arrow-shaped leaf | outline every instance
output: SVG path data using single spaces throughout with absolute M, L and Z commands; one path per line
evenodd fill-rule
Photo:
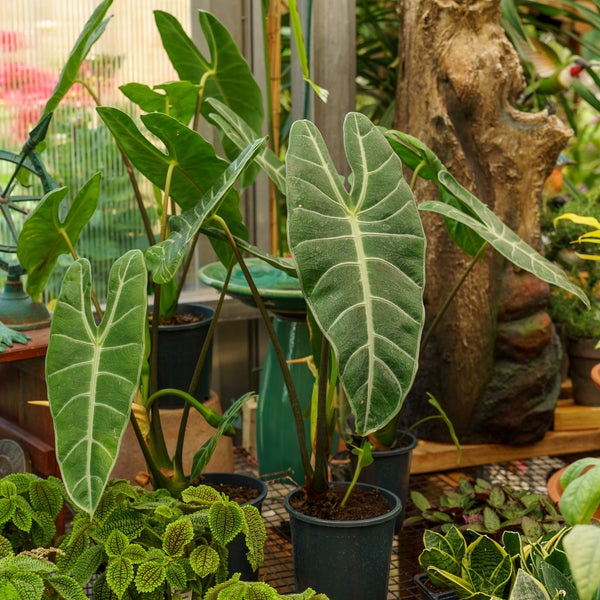
M 17 255 L 21 264 L 28 272 L 27 291 L 33 299 L 40 296 L 61 254 L 70 254 L 70 249 L 75 247 L 82 231 L 91 218 L 97 207 L 100 189 L 101 173 L 97 173 L 85 183 L 74 199 L 63 222 L 60 217 L 60 206 L 70 190 L 66 187 L 55 189 L 44 196 L 24 224 L 17 244 Z
M 252 140 L 261 136 L 264 116 L 262 93 L 252 74 L 251 69 L 243 57 L 227 29 L 210 13 L 200 10 L 198 13 L 199 23 L 207 44 L 210 58 L 203 56 L 177 20 L 166 12 L 155 11 L 155 19 L 165 50 L 180 79 L 204 84 L 203 98 L 213 97 L 221 101 L 248 123 L 254 133 Z M 221 141 L 227 157 L 232 161 L 241 151 L 222 134 Z M 259 169 L 253 169 L 242 185 L 246 188 L 257 175 Z M 203 104 L 200 111 L 207 119 L 210 108 Z
M 81 32 L 71 52 L 67 61 L 62 70 L 59 80 L 54 89 L 53 92 L 44 109 L 44 116 L 55 109 L 78 77 L 78 73 L 82 63 L 85 59 L 91 48 L 104 31 L 111 17 L 104 19 L 105 16 L 113 0 L 103 0 L 96 8 Z
M 173 217 L 169 220 L 170 234 L 168 239 L 149 248 L 146 252 L 147 265 L 152 269 L 154 281 L 160 284 L 166 283 L 174 278 L 184 257 L 187 244 L 191 242 L 204 222 L 219 209 L 220 205 L 243 173 L 257 156 L 266 140 L 262 138 L 251 143 L 231 164 L 218 180 L 206 193 L 195 208 Z
M 544 281 L 557 286 L 579 297 L 586 306 L 590 307 L 589 300 L 581 289 L 570 281 L 561 269 L 546 259 L 525 242 L 510 229 L 485 205 L 460 185 L 448 171 L 441 171 L 438 175 L 439 183 L 453 195 L 462 204 L 460 209 L 438 201 L 425 202 L 419 205 L 419 209 L 436 212 L 470 227 L 506 258 L 519 267 L 535 275 Z M 470 215 L 475 214 L 477 219 Z
M 141 251 L 133 249 L 116 261 L 110 271 L 106 312 L 100 324 L 96 326 L 90 300 L 91 277 L 89 261 L 81 259 L 72 264 L 65 276 L 52 321 L 46 364 L 48 395 L 56 436 L 56 454 L 66 488 L 75 505 L 92 515 L 97 506 L 116 460 L 122 436 L 129 419 L 131 405 L 137 390 L 144 354 L 144 343 L 147 326 L 147 272 Z
M 345 189 L 319 132 L 311 122 L 297 121 L 292 128 L 287 158 L 288 228 L 289 245 L 298 268 L 301 288 L 320 328 L 332 343 L 338 361 L 340 377 L 356 419 L 357 433 L 366 435 L 384 426 L 398 413 L 414 379 L 417 367 L 418 349 L 424 321 L 423 293 L 425 258 L 425 236 L 413 196 L 402 176 L 401 162 L 382 135 L 365 116 L 352 112 L 344 121 L 344 139 L 347 157 L 353 172 L 353 185 L 350 193 Z
M 580 600 L 591 600 L 597 597 L 597 593 L 600 586 L 600 529 L 592 525 L 576 525 L 565 537 L 563 541 L 564 547 L 567 554 L 572 576 L 575 583 Z

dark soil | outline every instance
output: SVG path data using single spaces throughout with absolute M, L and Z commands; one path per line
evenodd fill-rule
M 346 485 L 335 485 L 329 487 L 325 494 L 310 498 L 303 489 L 290 499 L 290 503 L 294 509 L 306 515 L 327 520 L 339 520 L 343 521 L 362 520 L 386 514 L 390 511 L 390 505 L 377 490 L 355 487 L 344 507 L 339 507 L 346 490 Z
M 241 505 L 246 503 L 258 497 L 260 491 L 254 488 L 253 488 L 228 484 L 212 482 L 206 482 L 200 481 L 201 484 L 211 487 L 221 493 L 227 495 L 230 500 L 236 502 Z
M 166 320 L 163 317 L 161 320 L 160 325 L 176 325 L 192 323 L 198 322 L 204 320 L 204 317 L 201 315 L 197 315 L 190 313 L 174 314 L 170 319 Z M 153 313 L 149 313 L 149 322 L 152 323 Z

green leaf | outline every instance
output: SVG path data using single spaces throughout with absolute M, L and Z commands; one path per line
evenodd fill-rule
M 496 532 L 500 528 L 501 524 L 500 518 L 494 510 L 491 507 L 487 506 L 483 508 L 483 521 L 486 531 L 491 532 Z
M 180 79 L 199 84 L 204 83 L 203 98 L 216 98 L 227 106 L 249 125 L 255 134 L 254 138 L 261 136 L 264 115 L 262 94 L 247 63 L 244 59 L 227 29 L 210 13 L 200 10 L 198 13 L 199 23 L 209 51 L 210 58 L 203 56 L 177 20 L 167 12 L 155 11 L 155 20 L 165 49 Z M 221 134 L 221 141 L 227 157 L 231 160 L 235 159 L 239 152 L 236 146 L 225 136 Z M 259 169 L 252 169 L 241 186 L 247 187 L 257 175 Z M 210 108 L 204 101 L 200 109 L 205 118 L 209 118 Z
M 194 539 L 194 532 L 192 524 L 188 518 L 181 518 L 174 522 L 167 525 L 163 538 L 162 546 L 165 553 L 172 557 L 180 556 L 184 551 L 186 545 Z
M 80 33 L 65 65 L 62 70 L 58 81 L 51 96 L 47 102 L 42 115 L 45 115 L 54 110 L 71 87 L 77 78 L 80 67 L 93 45 L 102 34 L 106 27 L 110 18 L 104 19 L 107 12 L 112 3 L 112 0 L 103 0 L 96 8 Z
M 564 272 L 558 267 L 543 257 L 521 239 L 511 230 L 486 206 L 461 186 L 456 181 L 447 171 L 441 171 L 438 176 L 439 183 L 457 198 L 462 205 L 460 210 L 438 201 L 425 202 L 419 205 L 419 210 L 433 211 L 460 222 L 475 230 L 481 237 L 487 241 L 501 254 L 517 266 L 547 282 L 576 295 L 589 308 L 589 301 L 583 291 L 579 287 L 568 280 Z M 478 220 L 472 217 L 472 213 L 476 213 Z
M 556 567 L 545 561 L 540 562 L 540 571 L 543 578 L 543 582 L 551 598 L 559 597 L 565 600 L 579 600 L 576 588 L 565 572 L 561 572 Z
M 221 501 L 223 502 L 213 504 L 209 510 L 209 518 L 210 528 L 214 538 L 221 546 L 225 546 L 242 530 L 243 522 L 243 516 L 239 505 L 233 501 Z
M 187 503 L 193 503 L 208 507 L 215 502 L 220 502 L 223 500 L 223 496 L 215 489 L 209 486 L 204 485 L 200 485 L 196 487 L 191 486 L 182 491 L 182 500 Z
M 189 556 L 190 565 L 196 574 L 201 578 L 205 578 L 209 575 L 216 573 L 220 565 L 220 558 L 215 549 L 207 545 L 201 545 L 193 549 Z
M 92 545 L 83 552 L 77 561 L 73 569 L 73 578 L 82 586 L 88 583 L 92 577 L 98 570 L 102 562 L 105 557 L 104 552 L 104 546 L 97 544 L 96 545 Z
M 423 512 L 432 508 L 431 504 L 424 495 L 416 490 L 410 490 L 410 496 L 412 501 L 419 510 Z
M 530 600 L 552 600 L 552 596 L 549 595 L 544 586 L 544 585 L 527 572 L 519 568 L 513 588 L 509 597 L 509 600 L 521 600 L 525 599 Z
M 168 239 L 149 248 L 146 252 L 147 266 L 152 269 L 154 281 L 160 284 L 166 283 L 174 278 L 185 256 L 186 248 L 195 237 L 205 221 L 218 212 L 221 204 L 232 189 L 242 174 L 254 159 L 264 143 L 266 138 L 255 141 L 242 152 L 229 166 L 221 176 L 207 191 L 194 208 L 169 219 L 170 234 Z
M 133 580 L 134 576 L 134 570 L 132 562 L 119 556 L 114 556 L 110 558 L 106 571 L 107 580 L 110 587 L 120 599 Z
M 0 524 L 4 523 L 8 521 L 13 517 L 15 510 L 15 503 L 13 500 L 6 498 L 0 498 Z
M 418 365 L 418 350 L 424 322 L 423 294 L 424 280 L 425 236 L 412 193 L 401 175 L 403 166 L 383 136 L 366 117 L 357 113 L 349 113 L 344 121 L 344 139 L 347 157 L 353 172 L 351 192 L 345 189 L 318 130 L 309 121 L 297 121 L 292 127 L 287 158 L 288 226 L 289 245 L 298 268 L 300 285 L 308 305 L 316 321 L 335 351 L 341 380 L 356 420 L 356 432 L 363 436 L 382 428 L 398 413 L 413 382 Z
M 174 81 L 155 86 L 151 88 L 147 85 L 136 83 L 129 83 L 119 87 L 123 94 L 140 107 L 144 112 L 162 112 L 171 116 L 184 125 L 188 125 L 194 115 L 200 86 L 187 81 Z
M 233 402 L 221 418 L 218 428 L 206 442 L 201 447 L 194 456 L 192 465 L 191 478 L 194 479 L 200 476 L 204 468 L 212 456 L 219 440 L 223 434 L 236 419 L 246 402 L 255 396 L 255 392 L 250 392 Z
M 577 465 L 570 465 L 561 478 L 561 485 L 566 485 L 559 504 L 561 514 L 570 525 L 585 524 L 589 522 L 600 503 L 600 465 L 593 466 L 587 472 L 583 472 L 587 463 L 579 460 Z
M 205 101 L 215 112 L 209 113 L 209 118 L 234 145 L 241 151 L 257 137 L 257 133 L 236 113 L 227 106 L 215 98 L 209 98 Z M 285 195 L 285 164 L 268 146 L 264 146 L 257 157 L 256 161 L 273 182 L 281 193 Z
M 116 461 L 122 436 L 129 420 L 131 404 L 136 393 L 144 355 L 144 344 L 147 325 L 147 273 L 141 252 L 133 249 L 117 260 L 110 271 L 105 315 L 100 324 L 96 326 L 90 300 L 91 275 L 89 262 L 80 260 L 72 264 L 65 276 L 52 321 L 46 361 L 46 377 L 49 401 L 55 429 L 57 458 L 66 488 L 74 503 L 84 511 L 93 514 Z
M 184 566 L 176 562 L 172 562 L 167 565 L 166 572 L 166 579 L 172 589 L 177 590 L 185 590 L 187 585 L 188 578 Z
M 110 535 L 105 545 L 105 550 L 109 557 L 116 556 L 121 556 L 129 544 L 129 539 L 122 532 L 117 530 L 113 530 Z
M 59 597 L 65 600 L 87 600 L 87 597 L 80 585 L 73 579 L 64 575 L 58 575 L 50 579 L 50 584 L 60 595 Z
M 166 570 L 164 564 L 154 561 L 141 564 L 139 567 L 135 579 L 135 584 L 138 591 L 143 593 L 146 592 L 151 592 L 160 586 L 166 579 Z
M 562 539 L 569 562 L 574 582 L 581 600 L 591 600 L 595 598 L 600 585 L 600 529 L 592 525 L 577 525 Z
M 97 173 L 88 180 L 75 197 L 63 221 L 60 217 L 60 208 L 68 193 L 68 188 L 63 187 L 53 190 L 44 196 L 24 223 L 17 245 L 17 253 L 20 263 L 28 272 L 26 290 L 34 299 L 40 296 L 61 254 L 70 254 L 75 247 L 82 231 L 96 210 L 100 189 L 101 173 Z
M 10 575 L 10 582 L 18 592 L 18 600 L 41 600 L 44 589 L 44 583 L 41 577 L 34 573 L 27 573 L 21 572 Z
M 32 482 L 29 490 L 29 494 L 31 505 L 35 510 L 47 513 L 54 518 L 58 516 L 63 504 L 63 499 L 60 489 L 55 485 L 45 480 L 41 479 Z
M 254 571 L 264 562 L 264 554 L 263 550 L 267 537 L 265 525 L 260 513 L 256 507 L 249 504 L 240 506 L 243 517 L 243 530 L 246 540 L 246 545 L 248 549 L 246 556 Z

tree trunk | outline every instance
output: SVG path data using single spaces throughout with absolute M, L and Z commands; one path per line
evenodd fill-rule
M 436 153 L 452 174 L 526 241 L 539 250 L 540 240 L 539 218 L 542 186 L 572 131 L 545 111 L 537 114 L 519 112 L 513 104 L 525 85 L 518 57 L 499 24 L 500 0 L 399 0 L 399 65 L 395 127 L 420 139 Z M 550 426 L 559 390 L 558 343 L 550 320 L 542 310 L 549 297 L 548 286 L 514 268 L 491 248 L 471 273 L 436 330 L 422 358 L 416 384 L 407 403 L 405 421 L 425 413 L 426 392 L 432 392 L 447 411 L 463 442 L 499 441 L 528 442 L 539 439 Z M 439 216 L 426 212 L 423 217 L 428 241 L 426 303 L 428 323 L 433 317 L 471 259 L 453 244 Z M 415 191 L 418 202 L 438 197 L 437 187 L 421 180 Z M 445 427 L 437 425 L 419 434 L 436 439 L 445 439 Z

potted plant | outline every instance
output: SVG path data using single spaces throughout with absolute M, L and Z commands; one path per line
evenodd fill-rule
M 240 506 L 209 486 L 188 487 L 179 499 L 173 498 L 166 490 L 150 492 L 123 480 L 114 480 L 104 489 L 100 509 L 90 514 L 81 508 L 75 510 L 70 531 L 65 535 L 57 536 L 55 521 L 65 502 L 71 501 L 59 480 L 52 478 L 45 480 L 30 474 L 14 474 L 1 479 L 0 486 L 6 517 L 2 530 L 3 540 L 2 557 L 15 566 L 17 555 L 27 552 L 38 561 L 43 561 L 50 554 L 55 555 L 54 568 L 56 576 L 47 583 L 60 593 L 78 586 L 79 595 L 58 596 L 68 598 L 83 597 L 82 586 L 93 580 L 95 598 L 113 594 L 119 597 L 144 598 L 149 592 L 160 598 L 171 597 L 171 590 L 193 591 L 194 597 L 201 597 L 209 587 L 227 580 L 227 546 L 242 531 L 249 560 L 255 569 L 263 561 L 262 548 L 267 535 L 257 509 L 251 505 Z M 6 578 L 18 587 L 18 578 L 13 574 Z M 72 585 L 64 582 L 71 573 L 73 580 Z M 36 548 L 46 548 L 45 554 L 36 553 Z M 10 573 L 10 565 L 2 574 Z

